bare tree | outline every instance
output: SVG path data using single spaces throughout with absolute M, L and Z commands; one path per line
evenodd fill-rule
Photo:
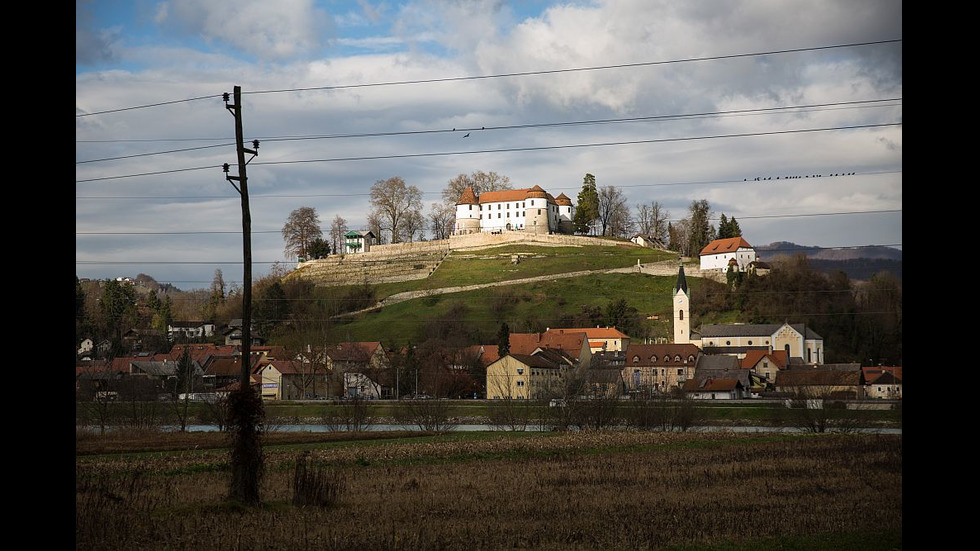
M 442 193 L 443 201 L 445 205 L 455 207 L 456 202 L 459 200 L 464 190 L 469 187 L 478 195 L 484 192 L 506 190 L 512 189 L 509 177 L 492 172 L 475 171 L 469 175 L 462 173 L 451 179 Z
M 444 239 L 448 239 L 452 232 L 455 215 L 455 206 L 442 203 L 432 203 L 429 215 L 430 229 L 433 239 L 439 240 Z
M 347 221 L 339 215 L 336 215 L 332 221 L 329 233 L 330 238 L 331 250 L 335 253 L 344 250 L 345 236 L 348 230 Z
M 425 219 L 421 211 L 421 204 L 419 209 L 407 211 L 404 218 L 403 233 L 404 240 L 411 242 L 424 239 L 425 229 Z
M 601 235 L 610 235 L 609 230 L 613 229 L 617 224 L 624 225 L 624 221 L 629 219 L 629 214 L 624 193 L 613 186 L 604 186 L 598 189 L 599 200 L 598 211 L 598 217 L 602 231 Z
M 332 325 L 329 314 L 317 301 L 298 301 L 290 315 L 290 323 L 285 325 L 278 335 L 278 340 L 296 369 L 298 378 L 297 385 L 301 398 L 306 395 L 315 396 L 327 393 L 328 350 Z
M 659 202 L 654 201 L 649 204 L 641 204 L 636 207 L 636 214 L 634 218 L 637 225 L 637 230 L 641 234 L 650 236 L 664 243 L 668 242 L 668 221 L 670 214 Z
M 292 211 L 286 223 L 282 229 L 282 235 L 285 242 L 284 254 L 289 258 L 302 257 L 308 257 L 308 248 L 313 239 L 322 238 L 322 232 L 319 219 L 315 209 L 311 207 L 301 207 Z
M 387 241 L 382 231 L 383 224 L 380 214 L 376 212 L 370 212 L 367 216 L 367 226 L 369 231 L 374 234 L 377 240 L 377 244 L 385 244 Z
M 407 185 L 401 177 L 396 176 L 383 180 L 378 180 L 372 187 L 370 193 L 370 201 L 373 208 L 372 213 L 380 223 L 382 231 L 387 231 L 391 237 L 391 243 L 397 243 L 404 240 L 406 231 L 406 218 L 411 218 L 422 210 L 421 193 L 417 187 Z

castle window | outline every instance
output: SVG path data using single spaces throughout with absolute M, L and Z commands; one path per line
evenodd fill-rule
M 541 210 L 539 207 L 538 212 L 538 213 L 536 214 L 541 215 Z
M 679 320 L 683 320 L 684 318 L 684 314 L 683 310 L 679 310 Z
M 751 341 L 750 339 L 748 342 L 748 346 L 749 345 L 751 346 L 753 343 L 752 339 Z
M 730 341 L 726 341 L 726 346 L 730 346 L 731 345 L 731 341 L 729 340 Z

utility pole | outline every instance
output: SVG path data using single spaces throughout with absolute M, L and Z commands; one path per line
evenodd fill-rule
M 258 428 L 263 414 L 260 396 L 255 396 L 250 383 L 251 351 L 251 296 L 252 292 L 251 257 L 251 223 L 247 185 L 246 164 L 257 155 L 259 140 L 253 140 L 253 150 L 244 147 L 241 107 L 241 86 L 234 86 L 234 104 L 229 104 L 229 93 L 224 93 L 225 108 L 235 117 L 235 126 L 238 176 L 231 176 L 229 164 L 225 162 L 223 169 L 227 179 L 241 196 L 243 239 L 243 306 L 240 387 L 230 400 L 230 412 L 235 432 L 232 453 L 232 481 L 230 497 L 245 504 L 255 504 L 259 502 L 259 481 L 264 470 Z M 252 154 L 246 162 L 245 153 Z
M 250 375 L 251 321 L 251 294 L 252 290 L 251 279 L 251 224 L 246 171 L 247 162 L 245 158 L 246 153 L 252 154 L 252 158 L 256 157 L 259 144 L 258 140 L 253 141 L 254 149 L 248 149 L 244 147 L 243 131 L 241 112 L 241 86 L 234 86 L 234 104 L 228 105 L 229 96 L 226 92 L 224 96 L 226 107 L 233 115 L 235 119 L 236 145 L 239 176 L 227 175 L 230 167 L 226 162 L 223 166 L 226 177 L 240 194 L 241 198 L 243 237 L 243 313 L 242 343 L 241 348 L 243 358 L 240 382 L 243 388 L 249 387 Z M 236 187 L 235 181 L 240 182 Z

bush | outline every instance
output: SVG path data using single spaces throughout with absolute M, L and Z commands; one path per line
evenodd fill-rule
M 331 507 L 336 503 L 344 487 L 343 481 L 337 473 L 328 474 L 324 467 L 311 465 L 310 452 L 305 450 L 297 461 L 293 476 L 293 504 L 299 506 Z

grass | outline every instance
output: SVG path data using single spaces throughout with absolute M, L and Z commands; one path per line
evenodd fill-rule
M 167 452 L 76 455 L 76 549 L 324 549 L 465 550 L 519 548 L 554 550 L 619 549 L 660 549 L 698 551 L 867 549 L 871 551 L 901 549 L 902 515 L 902 436 L 619 432 L 546 433 L 350 434 L 289 435 L 263 446 L 266 469 L 260 507 L 243 507 L 228 501 L 228 449 L 181 448 Z M 331 491 L 298 499 L 297 475 L 306 473 Z M 139 449 L 139 436 L 130 432 L 132 449 Z M 157 436 L 149 433 L 142 441 L 155 443 Z

